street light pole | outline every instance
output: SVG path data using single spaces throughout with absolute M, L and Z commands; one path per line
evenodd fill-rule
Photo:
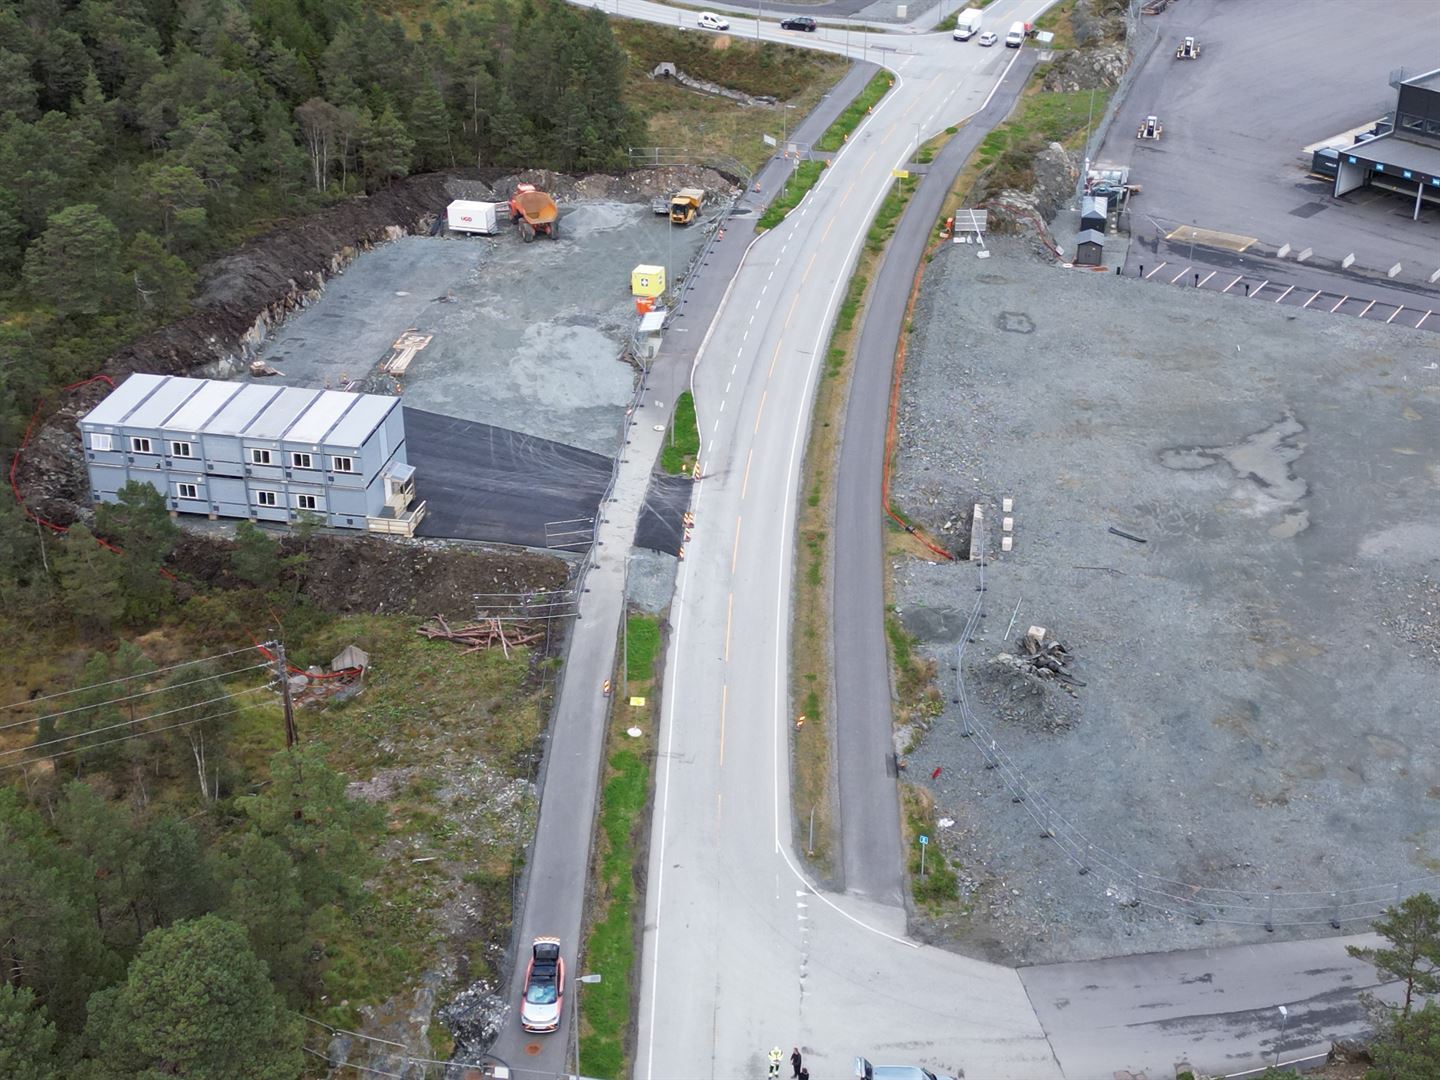
M 1279 1005 L 1277 1008 L 1282 1017 L 1282 1025 L 1279 1036 L 1276 1042 L 1276 1048 L 1274 1058 L 1273 1067 L 1278 1068 L 1281 1050 L 1281 1046 L 1288 1023 L 1288 1008 L 1284 1005 Z

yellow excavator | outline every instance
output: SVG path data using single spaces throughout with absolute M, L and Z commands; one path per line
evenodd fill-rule
M 670 221 L 675 224 L 686 225 L 691 223 L 699 213 L 705 196 L 704 190 L 696 188 L 681 188 L 670 199 Z

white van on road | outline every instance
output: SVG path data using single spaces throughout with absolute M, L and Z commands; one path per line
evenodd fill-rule
M 697 18 L 697 23 L 700 28 L 722 31 L 729 29 L 730 25 L 728 21 L 719 15 L 711 12 L 700 12 Z
M 1025 40 L 1026 32 L 1026 24 L 1022 21 L 1017 21 L 1012 24 L 1005 38 L 1005 46 L 1008 48 L 1020 48 Z

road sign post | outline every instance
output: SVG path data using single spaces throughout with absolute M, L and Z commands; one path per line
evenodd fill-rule
M 923 879 L 925 875 L 925 860 L 929 839 L 927 835 L 921 834 L 919 840 L 921 854 L 920 873 L 920 877 Z

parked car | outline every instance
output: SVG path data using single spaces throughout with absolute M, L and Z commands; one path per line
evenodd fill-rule
M 817 22 L 813 17 L 805 16 L 796 16 L 783 20 L 780 24 L 781 29 L 813 32 L 817 29 Z
M 981 34 L 978 39 L 979 46 L 989 47 L 995 45 L 999 39 L 996 33 L 987 31 Z
M 537 1033 L 552 1032 L 558 1029 L 563 1005 L 565 985 L 565 967 L 558 937 L 538 937 L 533 940 L 531 954 L 525 980 L 521 1008 L 521 1021 L 524 1031 Z
M 729 29 L 730 25 L 728 21 L 719 15 L 711 12 L 700 12 L 697 18 L 697 23 L 700 28 L 722 31 Z

